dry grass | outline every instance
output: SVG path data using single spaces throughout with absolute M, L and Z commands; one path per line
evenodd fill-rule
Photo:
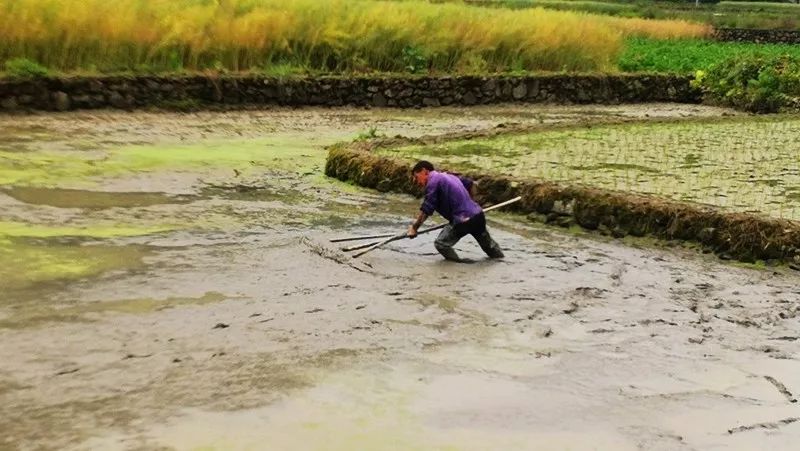
M 611 18 L 580 13 L 536 9 L 517 11 L 501 9 L 491 10 L 459 4 L 432 4 L 424 1 L 382 2 L 365 0 L 99 0 L 0 0 L 0 62 L 21 56 L 58 71 L 165 71 L 221 69 L 234 71 L 260 70 L 282 65 L 291 65 L 319 71 L 388 71 L 421 70 L 471 72 L 527 70 L 563 70 L 574 71 L 613 70 L 626 35 L 657 37 L 696 36 L 706 33 L 704 27 L 685 22 Z
M 654 20 L 639 18 L 627 18 L 607 17 L 603 19 L 611 26 L 622 31 L 626 37 L 644 37 L 656 39 L 699 38 L 708 37 L 712 32 L 712 28 L 710 25 L 680 20 Z

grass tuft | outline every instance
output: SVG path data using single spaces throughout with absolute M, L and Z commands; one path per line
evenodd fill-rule
M 28 79 L 33 78 L 46 77 L 49 73 L 48 69 L 42 66 L 37 63 L 26 58 L 14 58 L 6 61 L 5 66 L 6 73 L 13 78 L 17 78 Z

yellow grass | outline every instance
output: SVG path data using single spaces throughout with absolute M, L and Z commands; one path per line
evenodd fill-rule
M 357 0 L 0 0 L 0 62 L 21 56 L 60 71 L 89 70 L 104 72 L 139 70 L 186 70 L 225 69 L 234 71 L 267 69 L 284 64 L 322 71 L 401 71 L 412 69 L 465 72 L 525 70 L 613 70 L 625 35 L 657 37 L 695 36 L 706 31 L 685 22 L 611 18 L 580 13 L 536 9 L 524 10 L 485 9 L 456 3 L 436 4 L 415 0 L 401 2 Z
M 640 37 L 645 37 L 659 39 L 692 38 L 701 38 L 709 36 L 713 30 L 711 25 L 680 20 L 655 20 L 635 18 L 602 17 L 611 26 L 621 30 L 625 36 Z

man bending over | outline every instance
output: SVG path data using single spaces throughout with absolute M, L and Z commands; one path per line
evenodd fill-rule
M 416 237 L 418 229 L 431 214 L 435 211 L 449 221 L 437 238 L 434 243 L 437 250 L 445 259 L 453 261 L 461 261 L 453 247 L 461 238 L 468 234 L 472 235 L 486 254 L 491 258 L 503 258 L 503 252 L 487 231 L 485 217 L 481 207 L 470 196 L 470 190 L 473 184 L 471 180 L 446 173 L 435 171 L 431 163 L 423 160 L 418 162 L 412 169 L 412 174 L 415 182 L 425 189 L 425 197 L 416 220 L 409 226 L 408 235 L 411 239 Z

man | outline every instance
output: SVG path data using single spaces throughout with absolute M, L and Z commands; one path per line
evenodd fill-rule
M 486 254 L 491 258 L 502 258 L 504 255 L 497 243 L 491 238 L 486 228 L 485 216 L 480 206 L 474 201 L 470 195 L 473 183 L 468 179 L 462 179 L 452 174 L 435 171 L 431 163 L 423 160 L 418 162 L 412 169 L 412 174 L 415 182 L 425 189 L 425 197 L 416 220 L 409 226 L 408 233 L 409 238 L 416 237 L 418 229 L 431 214 L 435 211 L 449 221 L 435 241 L 435 246 L 438 251 L 446 260 L 462 262 L 453 247 L 461 238 L 468 234 L 472 235 Z

